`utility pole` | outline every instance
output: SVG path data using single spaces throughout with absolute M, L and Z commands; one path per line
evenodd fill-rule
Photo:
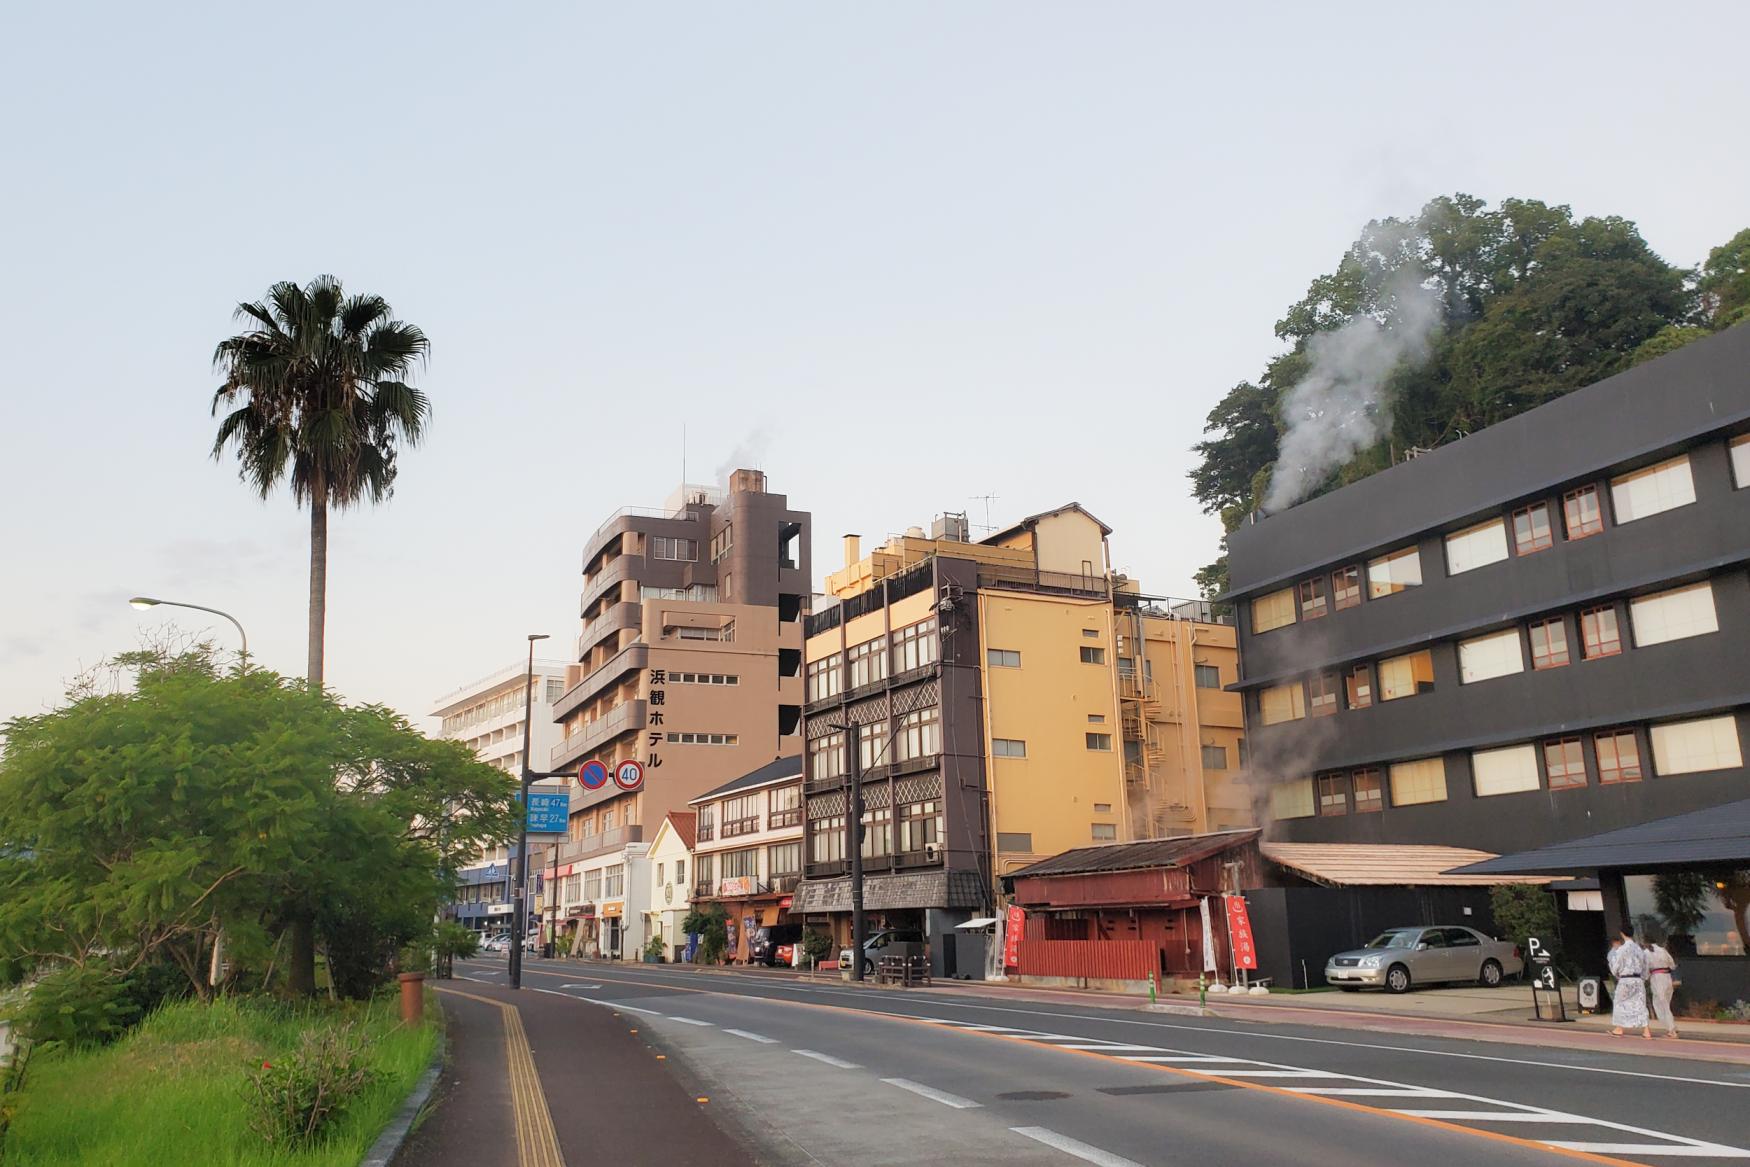
M 532 781 L 535 776 L 530 765 L 530 742 L 532 727 L 533 660 L 535 641 L 548 639 L 547 634 L 528 634 L 528 662 L 525 680 L 525 711 L 519 800 L 517 809 L 518 821 L 515 879 L 513 890 L 513 912 L 512 941 L 509 957 L 509 987 L 521 990 L 522 958 L 527 929 L 527 894 L 528 806 Z
M 844 728 L 846 734 L 850 788 L 849 809 L 850 892 L 851 896 L 853 965 L 851 971 L 852 981 L 864 981 L 864 946 L 866 939 L 866 921 L 864 903 L 864 874 L 861 850 L 863 839 L 863 798 L 861 786 L 860 747 L 860 725 L 850 722 Z

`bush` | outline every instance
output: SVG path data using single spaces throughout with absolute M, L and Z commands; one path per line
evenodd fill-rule
M 1729 1021 L 1750 1022 L 1750 1001 L 1738 1000 L 1731 1005 L 1718 1009 L 1716 1016 L 1718 1020 Z
M 1557 909 L 1554 896 L 1539 886 L 1524 884 L 1509 884 L 1493 887 L 1490 892 L 1490 907 L 1496 926 L 1504 937 L 1518 946 L 1522 955 L 1529 959 L 1528 937 L 1537 936 L 1552 953 L 1560 953 L 1560 942 Z
M 361 1064 L 367 1042 L 353 1023 L 336 1028 L 303 1034 L 296 1052 L 275 1062 L 265 1061 L 249 1077 L 244 1096 L 250 1110 L 249 1127 L 271 1145 L 293 1149 L 315 1142 L 344 1114 L 347 1106 L 375 1079 L 375 1073 Z
M 824 961 L 832 952 L 833 945 L 831 937 L 825 933 L 811 930 L 804 933 L 801 942 L 801 946 L 803 953 L 817 963 Z
M 690 934 L 698 934 L 701 939 L 695 957 L 695 964 L 714 964 L 720 961 L 727 947 L 727 913 L 721 904 L 709 904 L 702 908 L 695 906 L 682 922 L 682 929 Z
M 86 1047 L 105 1044 L 121 1036 L 143 1013 L 134 997 L 128 978 L 107 967 L 68 965 L 47 973 L 29 987 L 11 1015 L 19 1036 L 45 1050 L 59 1046 Z
M 662 937 L 658 935 L 649 938 L 643 949 L 644 956 L 650 961 L 662 961 L 666 954 L 666 946 Z
M 478 933 L 463 925 L 450 921 L 437 925 L 435 941 L 435 949 L 440 958 L 467 959 L 477 955 L 480 942 Z

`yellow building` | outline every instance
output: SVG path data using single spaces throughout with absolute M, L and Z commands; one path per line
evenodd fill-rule
M 861 771 L 865 900 L 875 925 L 942 938 L 959 922 L 995 909 L 1003 875 L 1049 855 L 1086 845 L 1216 829 L 1251 814 L 1239 775 L 1239 708 L 1232 695 L 1203 687 L 1236 679 L 1232 629 L 1212 622 L 1200 605 L 1164 606 L 1110 571 L 1109 528 L 1073 502 L 971 543 L 963 516 L 945 516 L 928 537 L 917 527 L 862 556 L 857 536 L 846 536 L 846 567 L 830 576 L 805 625 L 805 877 L 793 910 L 816 924 L 832 923 L 843 936 L 849 905 L 849 772 Z M 953 945 L 931 945 L 939 964 Z

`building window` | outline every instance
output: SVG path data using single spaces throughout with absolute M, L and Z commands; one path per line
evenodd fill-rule
M 1588 660 L 1617 655 L 1622 651 L 1617 611 L 1612 604 L 1584 610 L 1581 615 L 1581 626 L 1583 637 L 1583 657 Z
M 1531 623 L 1528 630 L 1532 657 L 1532 667 L 1536 670 L 1552 669 L 1568 665 L 1571 659 L 1563 617 L 1554 617 Z
M 1543 743 L 1544 765 L 1550 790 L 1581 788 L 1587 786 L 1587 779 L 1582 740 L 1576 736 L 1547 740 Z
M 900 761 L 910 761 L 930 757 L 940 753 L 940 725 L 938 708 L 932 706 L 906 715 L 898 722 L 898 736 L 896 744 L 896 758 Z
M 1486 565 L 1505 560 L 1509 557 L 1505 525 L 1502 519 L 1497 518 L 1446 536 L 1445 541 L 1449 575 L 1457 575 Z
M 808 759 L 807 772 L 809 781 L 817 782 L 841 778 L 844 774 L 845 760 L 844 756 L 845 738 L 843 732 L 834 732 L 811 740 L 808 744 Z M 701 818 L 700 826 L 706 825 Z
M 938 659 L 937 621 L 931 618 L 893 632 L 893 670 L 895 674 L 903 674 L 932 664 Z
M 1219 667 L 1212 665 L 1194 665 L 1195 687 L 1209 689 L 1220 689 L 1222 685 Z
M 1597 534 L 1603 531 L 1603 517 L 1597 487 L 1592 484 L 1565 493 L 1563 500 L 1564 515 L 1567 538 L 1571 541 Z
M 1369 596 L 1375 599 L 1400 592 L 1423 583 L 1418 548 L 1409 547 L 1372 560 L 1368 564 Z
M 987 664 L 992 667 L 1021 668 L 1021 655 L 1019 651 L 998 649 L 987 649 Z
M 867 772 L 880 764 L 886 753 L 889 734 L 888 724 L 884 719 L 861 724 L 857 727 L 859 758 L 859 764 L 863 772 Z
M 739 676 L 732 674 L 722 674 L 675 671 L 669 671 L 666 675 L 669 684 L 689 684 L 731 686 L 739 685 Z
M 885 858 L 893 853 L 893 826 L 892 811 L 890 807 L 866 808 L 863 817 L 863 838 L 861 850 L 864 858 Z
M 1307 681 L 1308 695 L 1308 710 L 1311 716 L 1329 716 L 1339 712 L 1338 698 L 1340 683 L 1336 673 L 1321 673 L 1313 676 Z
M 1629 605 L 1636 648 L 1719 631 L 1711 583 L 1705 582 L 1631 600 Z
M 1202 765 L 1205 769 L 1224 770 L 1228 768 L 1228 756 L 1227 749 L 1220 745 L 1202 745 L 1201 750 L 1201 757 Z
M 684 561 L 691 562 L 697 560 L 697 541 L 692 539 L 652 536 L 650 540 L 651 546 L 651 557 L 658 560 Z
M 1548 503 L 1539 502 L 1515 511 L 1512 515 L 1515 549 L 1520 557 L 1553 547 L 1553 533 Z
M 1103 665 L 1107 662 L 1104 647 L 1082 646 L 1079 651 L 1081 663 L 1088 664 Z
M 729 621 L 718 627 L 705 627 L 666 625 L 663 631 L 664 639 L 673 639 L 697 641 L 734 642 L 734 621 Z
M 666 734 L 666 741 L 671 744 L 721 745 L 734 746 L 739 744 L 738 734 L 697 732 L 671 732 Z
M 1389 776 L 1392 805 L 1396 807 L 1445 801 L 1447 797 L 1446 777 L 1443 759 L 1437 757 L 1393 764 L 1389 768 Z
M 1750 487 L 1750 433 L 1731 440 L 1729 450 L 1735 485 L 1739 489 Z
M 599 869 L 585 873 L 582 896 L 585 901 L 595 902 L 602 898 L 602 873 Z
M 1687 454 L 1672 459 L 1612 480 L 1611 491 L 1615 520 L 1619 525 L 1695 502 L 1693 478 Z
M 1330 577 L 1332 592 L 1333 606 L 1337 611 L 1357 606 L 1361 603 L 1361 570 L 1359 565 L 1350 565 L 1332 572 Z
M 1285 819 L 1311 817 L 1315 812 L 1315 800 L 1313 783 L 1310 777 L 1281 782 L 1270 788 L 1271 814 L 1278 819 Z
M 887 677 L 888 657 L 886 637 L 882 636 L 851 647 L 848 652 L 850 677 L 850 687 L 855 688 L 879 682 Z
M 1518 629 L 1512 628 L 1462 642 L 1458 646 L 1461 684 L 1468 684 L 1524 671 L 1523 658 Z
M 1433 673 L 1431 653 L 1427 650 L 1379 661 L 1378 669 L 1379 701 L 1389 701 L 1409 697 L 1433 689 Z
M 792 785 L 768 790 L 768 826 L 773 829 L 800 825 L 802 818 L 801 787 Z
M 1086 719 L 1089 724 L 1104 724 L 1107 720 L 1105 714 L 1088 714 Z
M 1300 614 L 1301 620 L 1311 620 L 1325 616 L 1327 612 L 1326 599 L 1320 588 L 1320 580 L 1316 578 L 1302 581 L 1297 585 Z
M 1348 813 L 1347 775 L 1323 775 L 1316 779 L 1317 795 L 1317 814 L 1322 817 L 1342 816 Z
M 1263 724 L 1270 725 L 1306 717 L 1303 684 L 1297 681 L 1261 689 L 1259 693 L 1260 718 Z
M 1000 852 L 1011 853 L 1032 853 L 1032 838 L 1030 833 L 999 832 L 997 836 L 997 848 Z
M 1112 812 L 1112 805 L 1108 803 L 1094 803 L 1093 808 L 1095 813 L 1108 814 Z
M 992 753 L 994 757 L 1015 758 L 1025 758 L 1027 754 L 1025 740 L 1013 739 L 992 738 Z
M 712 537 L 709 547 L 710 558 L 713 563 L 719 562 L 733 546 L 733 531 L 732 524 L 726 524 L 723 528 Z
M 816 863 L 842 862 L 845 858 L 845 838 L 846 816 L 842 813 L 808 819 L 809 834 L 810 860 Z M 700 857 L 700 865 L 703 870 L 705 857 Z M 701 880 L 705 874 L 701 869 Z
M 1091 827 L 1091 837 L 1094 842 L 1116 841 L 1116 824 L 1094 823 Z
M 721 835 L 724 839 L 759 831 L 761 826 L 759 799 L 757 795 L 747 794 L 724 799 L 720 805 Z
M 609 898 L 620 897 L 624 895 L 624 865 L 615 865 L 604 869 L 604 881 L 603 898 Z
M 1593 736 L 1601 784 L 1610 784 L 1641 780 L 1643 773 L 1637 738 L 1632 730 L 1604 731 Z
M 1108 752 L 1112 749 L 1112 736 L 1108 733 L 1098 733 L 1090 732 L 1085 734 L 1085 740 L 1086 750 Z
M 747 848 L 719 853 L 717 860 L 719 867 L 718 877 L 720 881 L 739 878 L 758 879 L 758 848 Z
M 1362 709 L 1370 706 L 1373 701 L 1373 691 L 1371 670 L 1369 665 L 1364 663 L 1355 665 L 1348 671 L 1345 677 L 1347 704 L 1349 709 Z
M 822 700 L 836 695 L 842 691 L 842 661 L 836 652 L 830 656 L 807 665 L 807 692 L 809 701 Z
M 801 870 L 801 845 L 798 841 L 793 843 L 775 844 L 768 846 L 768 878 L 775 879 L 799 874 Z
M 1355 813 L 1377 813 L 1382 810 L 1383 802 L 1382 784 L 1379 772 L 1374 769 L 1368 768 L 1354 771 L 1351 778 L 1354 809 Z
M 1295 620 L 1295 594 L 1293 588 L 1286 588 L 1255 598 L 1252 602 L 1252 633 L 1259 634 L 1293 624 Z
M 1471 756 L 1474 790 L 1477 796 L 1482 797 L 1540 789 L 1536 747 L 1527 744 L 1473 752 Z
M 1655 774 L 1662 776 L 1740 768 L 1743 762 L 1735 716 L 1729 714 L 1711 718 L 1655 725 L 1650 732 Z
M 934 800 L 907 804 L 900 808 L 900 852 L 916 854 L 931 848 L 939 847 L 943 831 L 943 819 L 940 801 Z
M 1082 637 L 1090 639 L 1097 639 L 1100 635 L 1100 630 L 1095 628 L 1082 628 Z

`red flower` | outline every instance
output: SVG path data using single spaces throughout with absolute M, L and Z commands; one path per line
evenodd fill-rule
M 262 1069 L 272 1069 L 271 1063 L 264 1061 L 262 1064 Z

